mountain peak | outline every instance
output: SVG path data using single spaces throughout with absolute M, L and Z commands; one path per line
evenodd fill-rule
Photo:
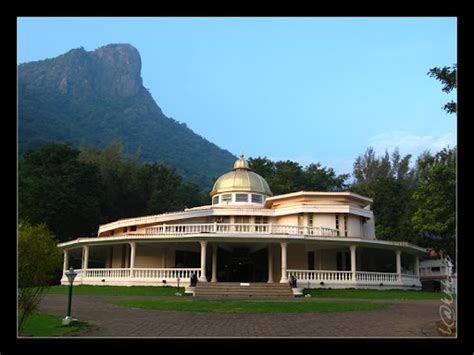
M 113 98 L 123 98 L 135 96 L 141 92 L 143 88 L 141 73 L 141 59 L 138 50 L 130 44 L 111 44 L 99 48 L 93 51 L 87 51 L 82 47 L 73 49 L 60 56 L 42 62 L 49 68 L 45 71 L 35 69 L 40 62 L 26 63 L 22 65 L 19 78 L 21 83 L 25 73 L 30 78 L 26 84 L 28 90 L 48 90 L 52 93 L 58 92 L 63 95 L 88 95 Z
M 109 45 L 101 47 L 91 53 L 96 62 L 98 74 L 97 79 L 97 89 L 100 95 L 118 97 L 127 97 L 134 96 L 139 93 L 142 87 L 141 68 L 141 58 L 137 49 L 129 44 L 109 44 Z
M 100 149 L 115 141 L 121 141 L 126 153 L 132 155 L 139 151 L 142 162 L 160 162 L 175 167 L 180 174 L 203 187 L 211 187 L 212 179 L 223 174 L 236 159 L 230 152 L 221 149 L 178 122 L 165 116 L 153 98 L 143 86 L 141 75 L 141 59 L 138 50 L 130 44 L 110 44 L 88 52 L 82 47 L 71 50 L 57 57 L 40 61 L 27 63 L 19 66 L 18 74 L 19 84 L 18 96 L 19 100 L 19 151 L 37 147 L 49 141 L 67 142 L 75 146 L 83 144 L 91 144 Z

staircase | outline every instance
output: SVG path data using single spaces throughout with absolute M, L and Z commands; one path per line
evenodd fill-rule
M 218 298 L 252 298 L 256 299 L 277 298 L 294 298 L 292 290 L 288 283 L 248 283 L 248 286 L 241 285 L 241 283 L 222 282 L 213 283 L 207 282 L 198 282 L 195 289 L 195 297 Z

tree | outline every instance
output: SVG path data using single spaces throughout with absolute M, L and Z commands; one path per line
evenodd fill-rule
M 156 163 L 150 164 L 147 163 L 142 166 L 138 173 L 137 182 L 137 186 L 139 186 L 140 192 L 145 204 L 145 214 L 157 214 L 166 212 L 179 210 L 183 208 L 184 204 L 182 200 L 177 198 L 182 187 L 182 178 L 175 170 L 164 165 Z
M 49 285 L 55 280 L 56 271 L 61 268 L 61 256 L 57 248 L 56 243 L 45 224 L 33 226 L 26 220 L 21 220 L 19 225 L 18 236 L 18 330 L 20 334 L 27 318 L 36 310 L 45 289 Z
M 397 147 L 391 155 L 386 151 L 384 155 L 380 157 L 375 157 L 375 152 L 373 148 L 368 148 L 365 153 L 357 158 L 354 164 L 353 174 L 355 178 L 354 182 L 350 187 L 351 191 L 373 198 L 374 200 L 372 207 L 374 213 L 377 238 L 387 240 L 404 240 L 413 241 L 413 235 L 411 227 L 411 223 L 406 223 L 412 216 L 407 210 L 412 206 L 409 204 L 414 186 L 414 171 L 409 167 L 411 155 L 401 156 Z
M 345 181 L 349 178 L 349 174 L 336 175 L 335 171 L 331 168 L 323 167 L 319 162 L 315 164 L 313 163 L 306 167 L 304 171 L 304 190 L 315 191 L 341 191 L 347 188 Z
M 429 70 L 427 74 L 431 77 L 433 77 L 441 82 L 444 86 L 442 89 L 443 92 L 448 93 L 457 88 L 456 73 L 457 75 L 457 64 L 454 64 L 452 68 L 448 66 L 441 68 L 435 67 Z M 457 104 L 453 100 L 447 104 L 442 108 L 448 113 L 457 113 Z
M 455 213 L 456 205 L 456 159 L 457 149 L 447 147 L 433 156 L 428 153 L 423 154 L 417 163 L 419 182 L 413 194 L 413 201 L 416 207 L 412 219 L 414 229 L 419 235 L 419 243 L 424 246 L 433 248 L 437 251 L 441 251 L 450 256 L 454 261 L 455 257 L 456 219 Z
M 265 157 L 257 157 L 248 159 L 250 168 L 258 174 L 265 178 L 270 188 L 275 195 L 299 191 L 301 190 L 312 191 L 341 191 L 347 188 L 345 181 L 349 178 L 349 174 L 336 175 L 335 171 L 331 168 L 324 167 L 319 163 L 313 163 L 304 168 L 296 162 L 290 161 L 280 161 L 274 162 Z
M 93 148 L 83 149 L 79 156 L 79 160 L 85 163 L 91 164 L 97 168 L 99 172 L 101 191 L 100 207 L 101 211 L 98 223 L 106 223 L 113 220 L 139 215 L 145 212 L 145 205 L 144 198 L 140 192 L 140 187 L 137 181 L 137 176 L 140 166 L 138 159 L 138 153 L 133 157 L 126 156 L 123 151 L 123 146 L 119 141 L 115 141 L 100 151 Z
M 19 162 L 19 217 L 27 219 L 33 224 L 45 223 L 59 241 L 70 239 L 78 235 L 90 235 L 96 232 L 98 225 L 98 217 L 100 213 L 100 203 L 101 189 L 99 171 L 94 165 L 78 161 L 79 151 L 73 149 L 65 144 L 49 143 L 36 150 L 28 150 Z
M 255 158 L 249 158 L 248 161 L 249 165 L 252 170 L 266 179 L 267 181 L 272 179 L 275 173 L 275 163 L 269 159 L 265 157 L 259 157 Z

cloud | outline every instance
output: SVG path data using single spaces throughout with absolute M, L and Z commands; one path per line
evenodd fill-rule
M 392 131 L 374 135 L 369 141 L 369 145 L 373 147 L 378 155 L 384 153 L 386 149 L 390 154 L 398 146 L 401 155 L 412 154 L 415 159 L 421 152 L 428 150 L 432 153 L 436 153 L 449 145 L 450 147 L 454 147 L 457 141 L 455 133 L 451 132 L 435 135 L 417 135 L 413 133 L 405 131 Z

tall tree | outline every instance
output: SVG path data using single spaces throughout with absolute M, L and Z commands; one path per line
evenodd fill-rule
M 387 152 L 382 156 L 376 158 L 374 148 L 368 148 L 365 153 L 359 156 L 355 161 L 353 174 L 355 178 L 354 183 L 349 187 L 351 191 L 373 198 L 374 202 L 372 208 L 374 213 L 377 238 L 389 240 L 405 240 L 412 238 L 411 225 L 406 223 L 407 218 L 411 218 L 411 214 L 407 214 L 407 210 L 414 186 L 414 172 L 409 166 L 411 155 L 401 156 L 397 147 L 391 155 Z
M 419 233 L 419 243 L 424 246 L 446 253 L 455 260 L 456 219 L 456 160 L 457 148 L 446 148 L 439 152 L 433 156 L 426 153 L 417 161 L 419 182 L 413 194 L 413 201 L 416 206 L 414 213 L 411 220 L 415 231 Z
M 444 85 L 442 89 L 443 92 L 448 93 L 457 88 L 457 82 L 456 78 L 457 72 L 457 64 L 454 64 L 453 67 L 446 66 L 442 68 L 435 67 L 429 70 L 430 71 L 426 74 L 433 77 Z M 446 104 L 443 108 L 447 113 L 457 113 L 457 104 L 452 100 Z
M 345 181 L 349 178 L 349 174 L 336 175 L 335 171 L 331 168 L 324 167 L 319 163 L 313 163 L 308 166 L 304 169 L 304 189 L 311 191 L 341 191 L 347 188 Z
M 299 191 L 301 190 L 312 191 L 341 191 L 347 188 L 346 181 L 349 178 L 349 174 L 337 175 L 332 168 L 325 167 L 320 163 L 313 163 L 304 168 L 296 162 L 290 161 L 280 161 L 274 162 L 265 157 L 248 158 L 251 169 L 266 179 L 272 191 L 275 195 Z
M 144 212 L 144 202 L 140 195 L 139 187 L 136 182 L 138 171 L 140 167 L 137 154 L 133 157 L 128 156 L 123 153 L 123 147 L 120 142 L 115 141 L 102 150 L 97 150 L 91 147 L 87 149 L 82 149 L 79 159 L 84 162 L 92 164 L 100 171 L 100 177 L 102 194 L 101 199 L 101 217 L 99 223 L 104 223 L 118 219 L 137 215 Z
M 62 241 L 80 235 L 91 235 L 96 232 L 98 215 L 100 215 L 100 203 L 101 189 L 99 171 L 94 165 L 78 161 L 79 151 L 75 150 L 64 144 L 49 143 L 36 150 L 28 150 L 19 162 L 19 212 L 20 218 L 26 218 L 33 224 L 45 223 L 58 240 Z

